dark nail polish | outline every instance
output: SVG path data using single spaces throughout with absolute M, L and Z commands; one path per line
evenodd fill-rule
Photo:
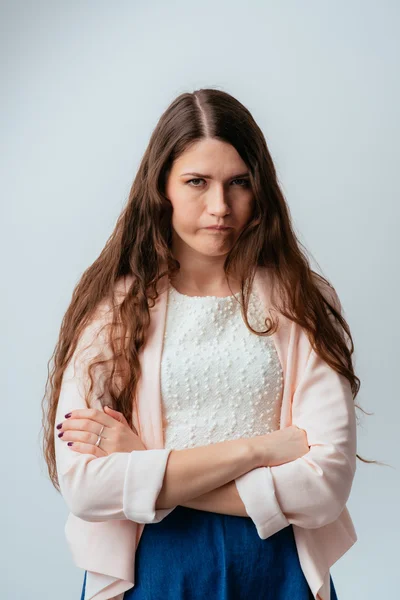
M 65 416 L 65 418 L 69 418 L 71 415 L 71 413 L 67 413 Z
M 73 442 L 68 442 L 67 444 L 68 446 L 72 446 Z
M 62 425 L 61 423 L 57 425 L 57 429 L 61 429 Z
M 64 434 L 64 432 L 62 432 L 58 434 L 58 437 L 61 438 Z

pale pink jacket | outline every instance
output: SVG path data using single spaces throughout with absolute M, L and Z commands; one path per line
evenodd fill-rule
M 311 347 L 305 331 L 292 321 L 279 314 L 280 326 L 272 337 L 282 366 L 284 387 L 280 424 L 281 428 L 294 424 L 306 431 L 310 448 L 308 453 L 294 461 L 277 466 L 256 468 L 235 480 L 240 497 L 261 538 L 267 538 L 292 523 L 301 567 L 316 600 L 330 600 L 330 567 L 358 540 L 346 505 L 351 489 L 356 467 L 356 425 L 354 403 L 349 382 L 320 358 Z M 65 527 L 65 532 L 74 563 L 79 567 L 88 571 L 85 600 L 123 600 L 124 592 L 134 586 L 135 553 L 144 525 L 159 522 L 176 507 L 156 510 L 155 503 L 161 488 L 170 450 L 163 447 L 162 410 L 160 387 L 160 366 L 167 301 L 167 279 L 165 275 L 159 284 L 161 293 L 151 312 L 151 322 L 146 343 L 140 354 L 142 370 L 133 422 L 147 450 L 113 454 L 99 458 L 74 451 L 55 434 L 57 470 L 62 494 L 70 511 Z M 82 358 L 75 370 L 71 359 L 64 375 L 55 423 L 65 420 L 64 415 L 74 409 L 84 408 L 85 364 Z M 268 308 L 270 300 L 269 270 L 265 268 L 258 268 L 253 285 Z M 102 343 L 97 318 L 80 339 L 91 344 L 87 357 L 95 355 Z M 339 299 L 334 289 L 323 286 L 332 303 L 341 308 Z M 129 278 L 123 278 L 123 287 L 129 283 Z M 99 401 L 93 406 L 103 409 Z

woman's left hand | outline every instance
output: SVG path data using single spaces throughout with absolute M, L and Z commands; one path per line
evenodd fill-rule
M 92 454 L 98 457 L 106 456 L 115 452 L 131 452 L 134 450 L 146 450 L 146 448 L 137 434 L 132 430 L 123 414 L 106 406 L 103 411 L 93 408 L 73 410 L 68 418 L 56 427 L 59 431 L 59 436 L 62 441 L 73 443 L 69 447 L 73 450 L 85 454 Z M 104 425 L 99 446 L 95 445 L 103 425 Z

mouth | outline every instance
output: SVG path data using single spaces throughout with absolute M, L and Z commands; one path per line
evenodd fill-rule
M 205 229 L 213 231 L 228 231 L 233 228 L 226 226 L 212 226 L 210 227 L 206 227 Z

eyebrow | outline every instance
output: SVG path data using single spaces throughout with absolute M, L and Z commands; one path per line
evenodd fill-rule
M 201 178 L 205 178 L 212 179 L 212 176 L 207 174 L 203 174 L 195 172 L 187 172 L 189 173 L 184 173 L 179 176 L 188 176 L 188 175 Z M 248 171 L 243 173 L 234 175 L 228 178 L 229 179 L 233 179 L 247 177 L 250 175 Z

